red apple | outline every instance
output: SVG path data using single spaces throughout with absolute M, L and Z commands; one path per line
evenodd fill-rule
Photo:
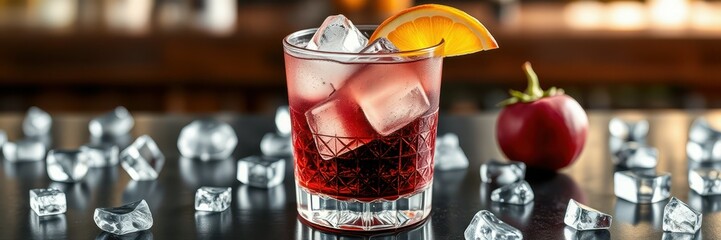
M 536 74 L 532 70 L 530 63 L 526 62 L 523 67 L 528 77 L 529 85 L 525 92 L 511 90 L 510 93 L 512 97 L 501 103 L 504 107 L 497 118 L 496 136 L 502 152 L 511 160 L 525 162 L 529 167 L 552 170 L 557 170 L 567 166 L 574 162 L 581 152 L 585 144 L 588 130 L 588 119 L 584 110 L 573 98 L 564 94 L 562 89 L 552 88 L 546 91 L 541 90 Z

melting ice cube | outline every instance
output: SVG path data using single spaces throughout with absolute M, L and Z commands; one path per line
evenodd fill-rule
M 467 158 L 465 154 L 459 145 L 459 141 L 457 135 L 453 133 L 447 133 L 444 135 L 436 138 L 436 150 L 434 158 L 435 164 L 435 169 L 441 170 L 464 169 L 468 167 L 469 163 Z
M 29 137 L 44 136 L 49 135 L 52 125 L 52 118 L 48 113 L 37 107 L 31 107 L 28 111 L 26 116 L 23 122 L 22 126 L 25 136 Z
M 480 174 L 482 182 L 490 183 L 494 183 L 502 185 L 509 184 L 521 180 L 525 178 L 526 165 L 524 163 L 515 161 L 511 161 L 504 163 L 494 159 L 491 160 L 482 164 L 480 168 Z
M 322 101 L 344 86 L 349 78 L 363 66 L 362 64 L 345 64 L 328 60 L 308 60 L 286 59 L 286 74 L 288 79 L 289 89 L 289 99 L 303 103 L 316 103 Z
M 491 196 L 491 200 L 495 202 L 513 204 L 520 205 L 524 205 L 532 202 L 534 198 L 534 194 L 528 182 L 522 180 L 519 182 L 509 184 L 492 191 Z
M 280 158 L 253 156 L 249 156 L 238 161 L 238 167 L 237 178 L 240 182 L 254 187 L 265 188 L 269 188 L 280 184 L 284 180 L 285 168 L 285 159 Z
M 51 180 L 61 182 L 75 182 L 83 180 L 88 172 L 87 157 L 81 150 L 51 150 L 47 155 L 46 163 L 47 165 L 47 173 Z
M 46 146 L 43 142 L 33 138 L 26 138 L 16 142 L 6 142 L 2 147 L 3 153 L 5 160 L 10 162 L 23 161 L 40 161 L 45 157 L 46 153 Z
M 101 167 L 114 166 L 118 164 L 119 160 L 119 150 L 118 146 L 109 144 L 87 144 L 80 147 L 80 151 L 81 151 L 86 155 L 87 161 L 87 165 L 90 167 Z
M 230 206 L 231 198 L 231 188 L 227 187 L 226 188 L 216 187 L 201 187 L 196 191 L 195 198 L 195 210 L 201 211 L 220 212 L 226 210 Z
M 145 200 L 141 200 L 136 202 L 131 203 L 115 208 L 97 208 L 95 209 L 93 218 L 96 224 L 101 230 L 118 235 L 122 235 L 135 232 L 146 230 L 151 228 L 153 224 L 152 214 Z
M 65 213 L 67 209 L 66 199 L 65 194 L 61 191 L 57 189 L 51 188 L 46 189 L 32 189 L 29 191 L 30 197 L 30 205 L 32 210 L 39 216 L 45 216 Z
M 134 125 L 134 119 L 127 109 L 125 107 L 119 106 L 112 111 L 101 116 L 92 119 L 89 124 L 89 130 L 91 135 L 96 137 L 107 136 L 121 136 L 129 133 Z
M 277 132 L 282 136 L 290 136 L 291 132 L 291 120 L 288 106 L 282 106 L 277 108 L 275 116 L 275 121 Z
M 486 210 L 482 210 L 474 215 L 474 217 L 464 232 L 464 236 L 466 240 L 519 240 L 523 238 L 521 231 L 511 226 L 500 220 L 490 212 Z
M 193 121 L 182 129 L 178 138 L 177 146 L 180 152 L 184 157 L 191 158 L 195 158 L 203 160 L 218 160 L 227 159 L 235 149 L 238 141 L 238 137 L 233 129 L 229 124 L 213 119 L 202 119 Z
M 721 194 L 721 172 L 719 169 L 709 168 L 700 168 L 689 171 L 689 187 L 700 195 L 717 195 Z
M 352 23 L 349 19 L 342 15 L 328 16 L 318 29 L 306 47 L 307 49 L 335 52 L 348 52 L 357 53 L 366 46 L 368 40 Z
M 567 208 L 564 219 L 564 223 L 569 226 L 575 229 L 580 231 L 587 230 L 606 229 L 610 228 L 612 220 L 612 216 L 609 215 L 579 203 L 572 199 L 570 199 Z
M 382 136 L 386 136 L 407 125 L 421 116 L 430 109 L 430 103 L 428 98 L 417 73 L 410 69 L 405 67 L 391 68 L 383 64 L 370 65 L 358 72 L 349 83 L 353 97 L 360 107 L 367 120 L 376 132 Z
M 670 197 L 671 180 L 671 176 L 669 173 L 647 174 L 641 172 L 627 171 L 623 171 L 614 173 L 614 187 L 615 195 L 620 198 L 635 203 L 652 203 L 664 200 Z
M 378 38 L 369 44 L 359 52 L 364 53 L 390 53 L 399 52 L 399 49 L 389 40 L 385 38 Z
M 368 124 L 359 108 L 351 101 L 347 99 L 337 98 L 333 98 L 316 106 L 305 114 L 310 128 L 314 135 L 316 146 L 320 155 L 325 161 L 342 155 L 359 147 L 371 141 L 374 135 L 373 130 Z
M 165 158 L 152 138 L 146 135 L 144 135 L 137 138 L 133 143 L 120 153 L 121 165 L 134 181 L 139 181 L 156 180 L 164 164 Z
M 691 208 L 686 204 L 674 197 L 673 196 L 664 208 L 663 223 L 663 231 L 668 232 L 690 233 L 692 234 L 698 231 L 702 224 L 702 214 L 696 210 Z
M 658 160 L 658 150 L 655 148 L 642 145 L 635 142 L 629 142 L 622 145 L 620 149 L 614 154 L 613 158 L 615 164 L 622 167 L 629 168 L 655 168 L 657 164 Z

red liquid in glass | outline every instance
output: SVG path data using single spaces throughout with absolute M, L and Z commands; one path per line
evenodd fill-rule
M 438 114 L 438 99 L 440 88 L 441 58 L 429 58 L 410 62 L 361 64 L 297 58 L 286 54 L 285 58 L 292 126 L 292 139 L 294 147 L 295 175 L 298 184 L 312 193 L 324 195 L 340 200 L 348 200 L 353 199 L 366 202 L 381 199 L 392 200 L 419 192 L 431 184 L 433 173 L 433 160 Z M 369 123 L 354 103 L 349 101 L 338 101 L 339 110 L 344 125 L 348 127 L 351 136 L 323 136 L 327 139 L 335 138 L 345 140 L 362 139 L 363 144 L 332 158 L 323 159 L 316 144 L 319 136 L 311 131 L 307 117 L 310 110 L 331 98 L 340 96 L 345 91 L 352 92 L 354 87 L 360 89 L 359 84 L 348 84 L 346 81 L 365 82 L 357 76 L 369 77 L 361 71 L 394 75 L 389 80 L 408 77 L 420 82 L 430 105 L 422 114 L 397 130 L 385 136 L 374 132 L 368 133 Z M 316 94 L 312 89 L 317 89 L 323 94 Z M 311 86 L 310 90 L 301 88 Z M 352 115 L 359 110 L 361 114 Z M 395 104 L 391 101 L 387 104 Z

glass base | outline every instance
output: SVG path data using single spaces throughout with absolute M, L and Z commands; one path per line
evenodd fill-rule
M 362 202 L 355 200 L 343 201 L 345 200 L 338 200 L 322 195 L 315 194 L 296 184 L 297 209 L 301 217 L 310 223 L 323 227 L 332 229 L 356 231 L 376 231 L 391 230 L 414 225 L 424 220 L 430 214 L 432 199 L 432 182 L 428 187 L 411 195 L 403 196 L 395 200 L 390 201 L 382 199 L 370 202 Z

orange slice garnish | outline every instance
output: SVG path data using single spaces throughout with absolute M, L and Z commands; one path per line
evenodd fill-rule
M 442 39 L 445 41 L 443 53 L 444 56 L 455 56 L 468 54 L 480 51 L 498 48 L 496 41 L 486 28 L 475 18 L 460 10 L 452 7 L 435 4 L 427 4 L 413 7 L 402 11 L 381 23 L 370 38 L 370 41 L 383 37 L 388 38 L 400 51 L 407 51 L 425 48 L 438 44 Z

